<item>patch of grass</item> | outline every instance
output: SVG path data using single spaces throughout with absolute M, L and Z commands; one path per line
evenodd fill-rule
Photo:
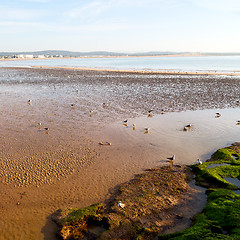
M 74 209 L 70 210 L 69 214 L 65 217 L 63 221 L 66 222 L 70 223 L 73 222 L 81 221 L 85 219 L 90 217 L 98 219 L 102 218 L 101 212 L 102 214 L 103 204 L 101 203 L 97 203 L 99 204 L 94 204 L 88 207 L 79 209 Z

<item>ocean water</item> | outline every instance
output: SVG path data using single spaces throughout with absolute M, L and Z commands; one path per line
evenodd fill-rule
M 169 71 L 206 71 L 229 72 L 240 72 L 240 56 L 200 56 L 196 57 L 190 57 L 127 57 L 105 58 L 90 58 L 56 59 L 36 59 L 32 60 L 10 61 L 0 61 L 0 67 L 32 67 L 36 66 L 55 67 L 66 67 L 89 68 L 99 68 L 103 69 L 124 70 L 135 70 L 162 71 L 160 70 Z

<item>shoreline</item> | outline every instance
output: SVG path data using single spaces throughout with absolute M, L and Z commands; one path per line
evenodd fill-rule
M 66 67 L 50 66 L 46 66 L 42 65 L 42 66 L 16 67 L 18 66 L 12 67 L 0 67 L 0 68 L 7 69 L 42 69 L 65 70 L 89 71 L 98 72 L 108 72 L 119 73 L 123 73 L 136 74 L 134 73 L 141 74 L 149 74 L 170 75 L 208 75 L 227 76 L 240 76 L 240 71 L 224 72 L 219 71 L 215 70 L 208 70 L 188 71 L 175 71 L 171 69 L 172 70 L 142 70 L 120 69 L 116 69 L 98 68 L 94 68 L 74 67 Z

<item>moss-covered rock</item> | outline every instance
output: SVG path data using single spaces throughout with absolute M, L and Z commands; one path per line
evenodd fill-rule
M 59 236 L 63 239 L 97 239 L 101 240 L 124 239 L 124 240 L 139 239 L 150 240 L 157 236 L 159 231 L 168 226 L 173 225 L 176 220 L 176 215 L 172 208 L 178 204 L 184 206 L 183 202 L 180 201 L 183 194 L 191 190 L 187 182 L 193 179 L 193 175 L 191 169 L 185 166 L 162 166 L 164 167 L 153 169 L 148 169 L 144 173 L 136 175 L 134 179 L 120 185 L 109 201 L 107 205 L 101 204 L 95 204 L 85 208 L 77 209 L 68 209 L 60 212 L 57 220 L 59 227 Z M 123 203 L 124 207 L 118 205 L 119 200 Z M 100 230 L 97 233 L 92 231 L 93 228 Z
M 209 240 L 222 239 L 231 240 L 240 239 L 240 195 L 234 193 L 231 189 L 238 189 L 238 187 L 232 184 L 227 182 L 224 178 L 228 177 L 240 179 L 240 162 L 239 158 L 240 154 L 240 145 L 236 144 L 229 147 L 217 150 L 212 156 L 212 159 L 202 164 L 191 166 L 196 175 L 196 183 L 205 187 L 214 187 L 218 189 L 209 188 L 206 192 L 208 196 L 208 201 L 202 213 L 196 216 L 194 224 L 189 229 L 171 234 L 159 235 L 158 240 L 162 239 L 185 240 L 185 239 L 192 240 L 204 239 Z
M 212 187 L 221 187 L 231 189 L 238 189 L 238 187 L 226 181 L 224 178 L 228 177 L 240 179 L 240 157 L 239 148 L 235 146 L 231 146 L 229 147 L 220 149 L 215 152 L 212 156 L 210 160 L 202 164 L 194 165 L 191 166 L 193 170 L 196 174 L 196 184 L 207 188 Z M 219 164 L 219 166 L 211 167 L 212 164 Z
M 59 237 L 65 240 L 74 239 L 82 239 L 84 238 L 89 239 L 93 239 L 98 236 L 89 230 L 89 226 L 93 226 L 91 225 L 102 227 L 103 231 L 109 228 L 108 218 L 104 214 L 105 206 L 101 203 L 99 204 L 94 204 L 88 207 L 79 209 L 66 209 L 63 211 L 58 211 L 57 216 L 55 218 L 60 230 L 58 232 Z

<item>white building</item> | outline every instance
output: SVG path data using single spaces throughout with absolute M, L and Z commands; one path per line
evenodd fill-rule
M 29 54 L 20 54 L 16 56 L 19 58 L 33 58 L 33 55 Z

